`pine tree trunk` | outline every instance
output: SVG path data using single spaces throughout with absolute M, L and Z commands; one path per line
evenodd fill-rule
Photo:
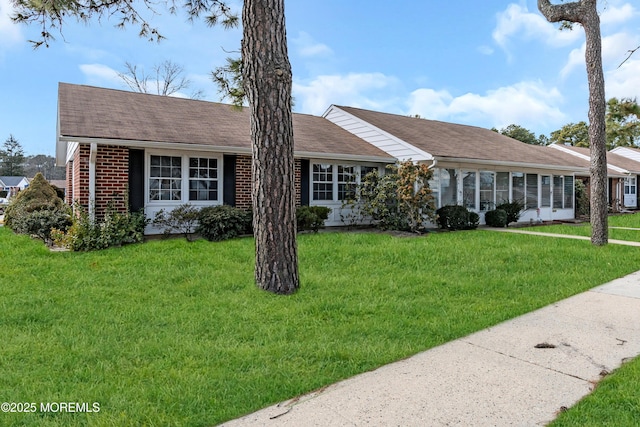
M 243 8 L 243 34 L 242 49 L 244 86 L 251 112 L 252 164 L 253 185 L 252 190 L 256 252 L 255 281 L 260 288 L 279 294 L 291 294 L 299 288 L 296 235 L 294 180 L 293 134 L 291 104 L 292 73 L 288 57 L 284 13 L 284 0 L 245 0 Z
M 591 181 L 591 219 L 592 233 L 591 242 L 595 245 L 605 245 L 608 241 L 607 181 L 606 140 L 606 126 L 605 121 L 606 107 L 604 77 L 602 65 L 600 23 L 597 8 L 597 0 L 583 0 L 576 2 L 552 5 L 549 0 L 538 0 L 538 8 L 548 21 L 553 22 L 567 21 L 574 23 L 579 23 L 584 27 L 586 38 L 586 52 L 585 57 L 589 88 L 589 132 L 591 159 L 590 169 Z

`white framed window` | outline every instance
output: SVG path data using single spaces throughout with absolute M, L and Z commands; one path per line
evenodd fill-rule
M 479 173 L 480 181 L 480 211 L 487 211 L 491 210 L 495 208 L 495 172 L 482 171 Z
M 538 174 L 526 174 L 526 192 L 525 209 L 532 209 L 538 208 Z
M 467 209 L 472 210 L 476 210 L 477 203 L 476 202 L 476 176 L 478 174 L 474 171 L 463 171 L 462 173 L 463 189 L 463 204 Z
M 312 201 L 340 202 L 355 198 L 357 187 L 365 175 L 374 171 L 379 171 L 379 166 L 346 164 L 312 162 L 312 178 L 311 183 L 312 197 Z
M 541 194 L 540 207 L 551 207 L 551 176 L 547 175 L 541 175 L 540 179 L 541 187 Z
M 221 201 L 221 168 L 222 162 L 221 157 L 216 157 L 211 155 L 194 153 L 177 155 L 169 152 L 152 152 L 147 154 L 146 162 L 147 166 L 147 180 L 148 202 L 152 205 L 161 206 L 165 204 L 172 205 L 183 203 L 192 203 L 205 205 Z

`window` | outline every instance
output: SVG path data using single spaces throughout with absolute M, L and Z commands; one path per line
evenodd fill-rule
M 493 172 L 489 172 L 481 171 L 479 175 L 480 177 L 480 211 L 487 211 L 491 210 L 495 208 L 495 175 Z
M 179 201 L 182 197 L 181 186 L 182 188 L 182 161 L 181 157 L 163 156 L 157 156 L 151 155 L 150 161 L 149 199 L 153 201 L 167 200 L 174 201 Z
M 512 202 L 520 202 L 524 204 L 525 200 L 525 186 L 524 173 L 520 172 L 513 172 L 512 175 L 512 183 L 513 187 L 512 192 Z
M 496 204 L 501 204 L 510 201 L 509 194 L 509 172 L 497 172 L 496 177 Z
M 218 201 L 218 161 L 214 158 L 189 158 L 189 201 Z
M 570 209 L 574 207 L 574 178 L 571 176 L 566 176 L 564 180 L 564 209 Z
M 541 176 L 541 196 L 540 207 L 551 207 L 551 176 Z
M 476 210 L 476 172 L 464 171 L 463 174 L 463 203 L 466 208 L 472 210 Z
M 553 176 L 553 209 L 563 209 L 563 198 L 564 180 L 564 176 Z
M 370 166 L 360 166 L 360 176 L 361 180 L 365 178 L 365 176 L 372 172 L 379 172 L 378 167 Z
M 313 200 L 333 200 L 333 165 L 329 164 L 313 164 Z
M 355 166 L 348 166 L 338 165 L 337 169 L 338 177 L 338 200 L 342 201 L 355 199 L 357 184 L 355 169 Z
M 538 174 L 526 174 L 526 198 L 525 209 L 538 208 Z
M 458 205 L 457 194 L 457 182 L 458 176 L 455 169 L 440 169 L 440 180 L 441 202 L 441 206 L 439 207 L 450 205 Z

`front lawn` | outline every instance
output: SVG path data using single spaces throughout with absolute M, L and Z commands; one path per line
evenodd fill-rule
M 375 233 L 327 233 L 299 235 L 301 290 L 293 296 L 277 296 L 258 290 L 253 283 L 254 240 L 247 238 L 217 243 L 179 239 L 152 242 L 90 253 L 52 253 L 41 244 L 0 227 L 0 252 L 2 256 L 2 278 L 0 285 L 0 402 L 98 402 L 98 413 L 0 413 L 0 424 L 15 426 L 134 425 L 210 426 L 416 353 L 533 310 L 635 271 L 640 248 L 611 245 L 596 247 L 584 241 L 482 231 L 439 233 L 407 238 Z
M 615 215 L 608 217 L 609 235 L 609 240 L 618 240 L 640 242 L 640 213 L 635 214 Z M 523 228 L 523 230 L 558 234 L 562 234 L 591 237 L 591 227 L 590 223 L 582 223 L 580 224 L 561 224 L 541 226 L 527 227 Z

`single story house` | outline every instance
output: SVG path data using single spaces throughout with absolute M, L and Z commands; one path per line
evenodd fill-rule
M 65 165 L 67 169 L 66 199 L 68 203 L 78 202 L 99 218 L 110 207 L 122 211 L 128 208 L 135 211 L 143 209 L 147 217 L 153 218 L 160 209 L 169 210 L 186 203 L 198 206 L 226 204 L 246 209 L 251 209 L 251 151 L 249 111 L 223 104 L 78 85 L 59 83 L 56 158 L 58 166 Z M 300 205 L 323 205 L 335 208 L 326 225 L 341 225 L 339 210 L 349 183 L 357 182 L 362 174 L 374 169 L 384 170 L 385 165 L 396 161 L 391 155 L 320 117 L 294 113 L 293 118 L 296 199 Z M 158 231 L 148 228 L 149 234 Z
M 87 207 L 93 215 L 102 216 L 107 208 L 143 210 L 150 219 L 161 209 L 168 210 L 185 203 L 201 206 L 223 204 L 249 209 L 251 205 L 251 150 L 249 111 L 224 104 L 61 83 L 59 88 L 56 154 L 57 164 L 67 166 L 66 202 L 76 201 Z M 410 159 L 427 164 L 435 171 L 431 184 L 438 206 L 461 204 L 479 213 L 484 222 L 484 213 L 504 201 L 521 200 L 526 206 L 521 221 L 563 220 L 575 218 L 574 180 L 577 175 L 588 175 L 589 161 L 549 147 L 529 145 L 483 128 L 332 105 L 322 117 L 300 114 L 293 114 L 294 152 L 296 163 L 296 198 L 299 205 L 323 205 L 333 209 L 327 225 L 339 227 L 350 212 L 342 206 L 351 185 L 371 170 L 383 171 L 387 164 Z
M 470 126 L 378 112 L 349 107 L 332 105 L 324 114 L 325 118 L 400 160 L 411 159 L 415 161 L 428 163 L 434 170 L 434 176 L 431 186 L 435 194 L 438 206 L 459 204 L 479 213 L 483 223 L 485 213 L 504 201 L 520 200 L 526 205 L 520 221 L 544 221 L 573 219 L 575 215 L 574 196 L 574 178 L 576 174 L 588 173 L 589 163 L 583 159 L 545 147 L 526 144 L 488 129 Z
M 29 178 L 22 176 L 0 176 L 0 190 L 7 193 L 6 194 L 5 198 L 9 198 L 15 195 L 20 191 L 28 187 L 29 183 Z
M 607 188 L 609 205 L 614 213 L 626 209 L 635 210 L 639 208 L 638 197 L 638 175 L 640 175 L 640 156 L 636 159 L 631 156 L 624 156 L 625 150 L 620 150 L 621 146 L 607 153 L 608 188 Z M 551 144 L 549 147 L 565 152 L 584 159 L 590 162 L 590 148 L 582 147 L 567 146 L 559 144 Z M 578 175 L 587 185 L 590 179 L 589 174 L 583 176 Z

